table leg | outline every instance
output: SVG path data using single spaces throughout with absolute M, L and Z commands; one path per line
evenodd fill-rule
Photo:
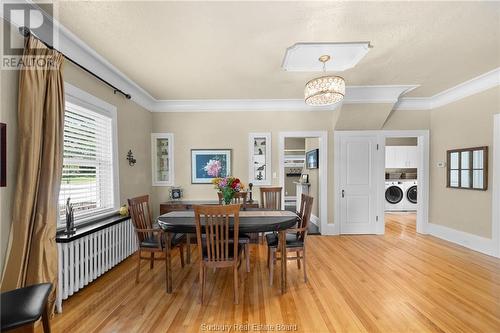
M 165 249 L 165 257 L 166 265 L 165 263 L 166 271 L 166 289 L 167 293 L 172 293 L 172 277 L 171 256 L 171 238 L 172 236 L 170 232 L 166 232 Z
M 187 238 L 186 242 L 187 252 L 187 256 L 186 261 L 187 259 L 187 264 L 190 264 L 191 254 L 191 245 L 190 247 L 191 241 L 191 234 L 186 234 L 186 238 Z
M 286 230 L 284 230 L 279 232 L 279 243 L 281 255 L 281 292 L 282 294 L 286 293 L 287 268 L 286 245 Z

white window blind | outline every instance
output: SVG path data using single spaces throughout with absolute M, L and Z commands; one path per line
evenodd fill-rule
M 59 219 L 61 223 L 65 223 L 65 207 L 68 197 L 73 205 L 75 222 L 89 217 L 110 212 L 115 209 L 113 163 L 113 129 L 112 118 L 85 108 L 66 102 L 64 125 L 64 145 L 62 178 L 59 199 Z

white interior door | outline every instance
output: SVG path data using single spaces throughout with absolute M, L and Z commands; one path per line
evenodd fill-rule
M 341 192 L 340 205 L 340 234 L 375 234 L 377 230 L 377 189 L 378 184 L 377 179 L 377 160 L 378 156 L 377 135 L 340 135 L 340 159 L 341 163 L 340 172 L 340 188 Z

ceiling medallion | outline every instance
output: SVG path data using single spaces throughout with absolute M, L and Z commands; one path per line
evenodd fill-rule
M 345 94 L 345 82 L 343 78 L 338 76 L 323 76 L 311 80 L 306 83 L 304 91 L 305 99 L 305 103 L 312 106 L 323 106 L 335 104 L 343 99 Z M 326 63 L 332 58 L 328 55 L 321 55 L 318 60 L 323 63 L 323 72 L 326 72 Z

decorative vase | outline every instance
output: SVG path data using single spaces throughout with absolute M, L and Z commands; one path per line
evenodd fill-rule
M 223 197 L 223 203 L 226 205 L 232 204 L 231 203 L 234 197 L 235 193 L 232 189 L 227 189 L 222 191 Z

